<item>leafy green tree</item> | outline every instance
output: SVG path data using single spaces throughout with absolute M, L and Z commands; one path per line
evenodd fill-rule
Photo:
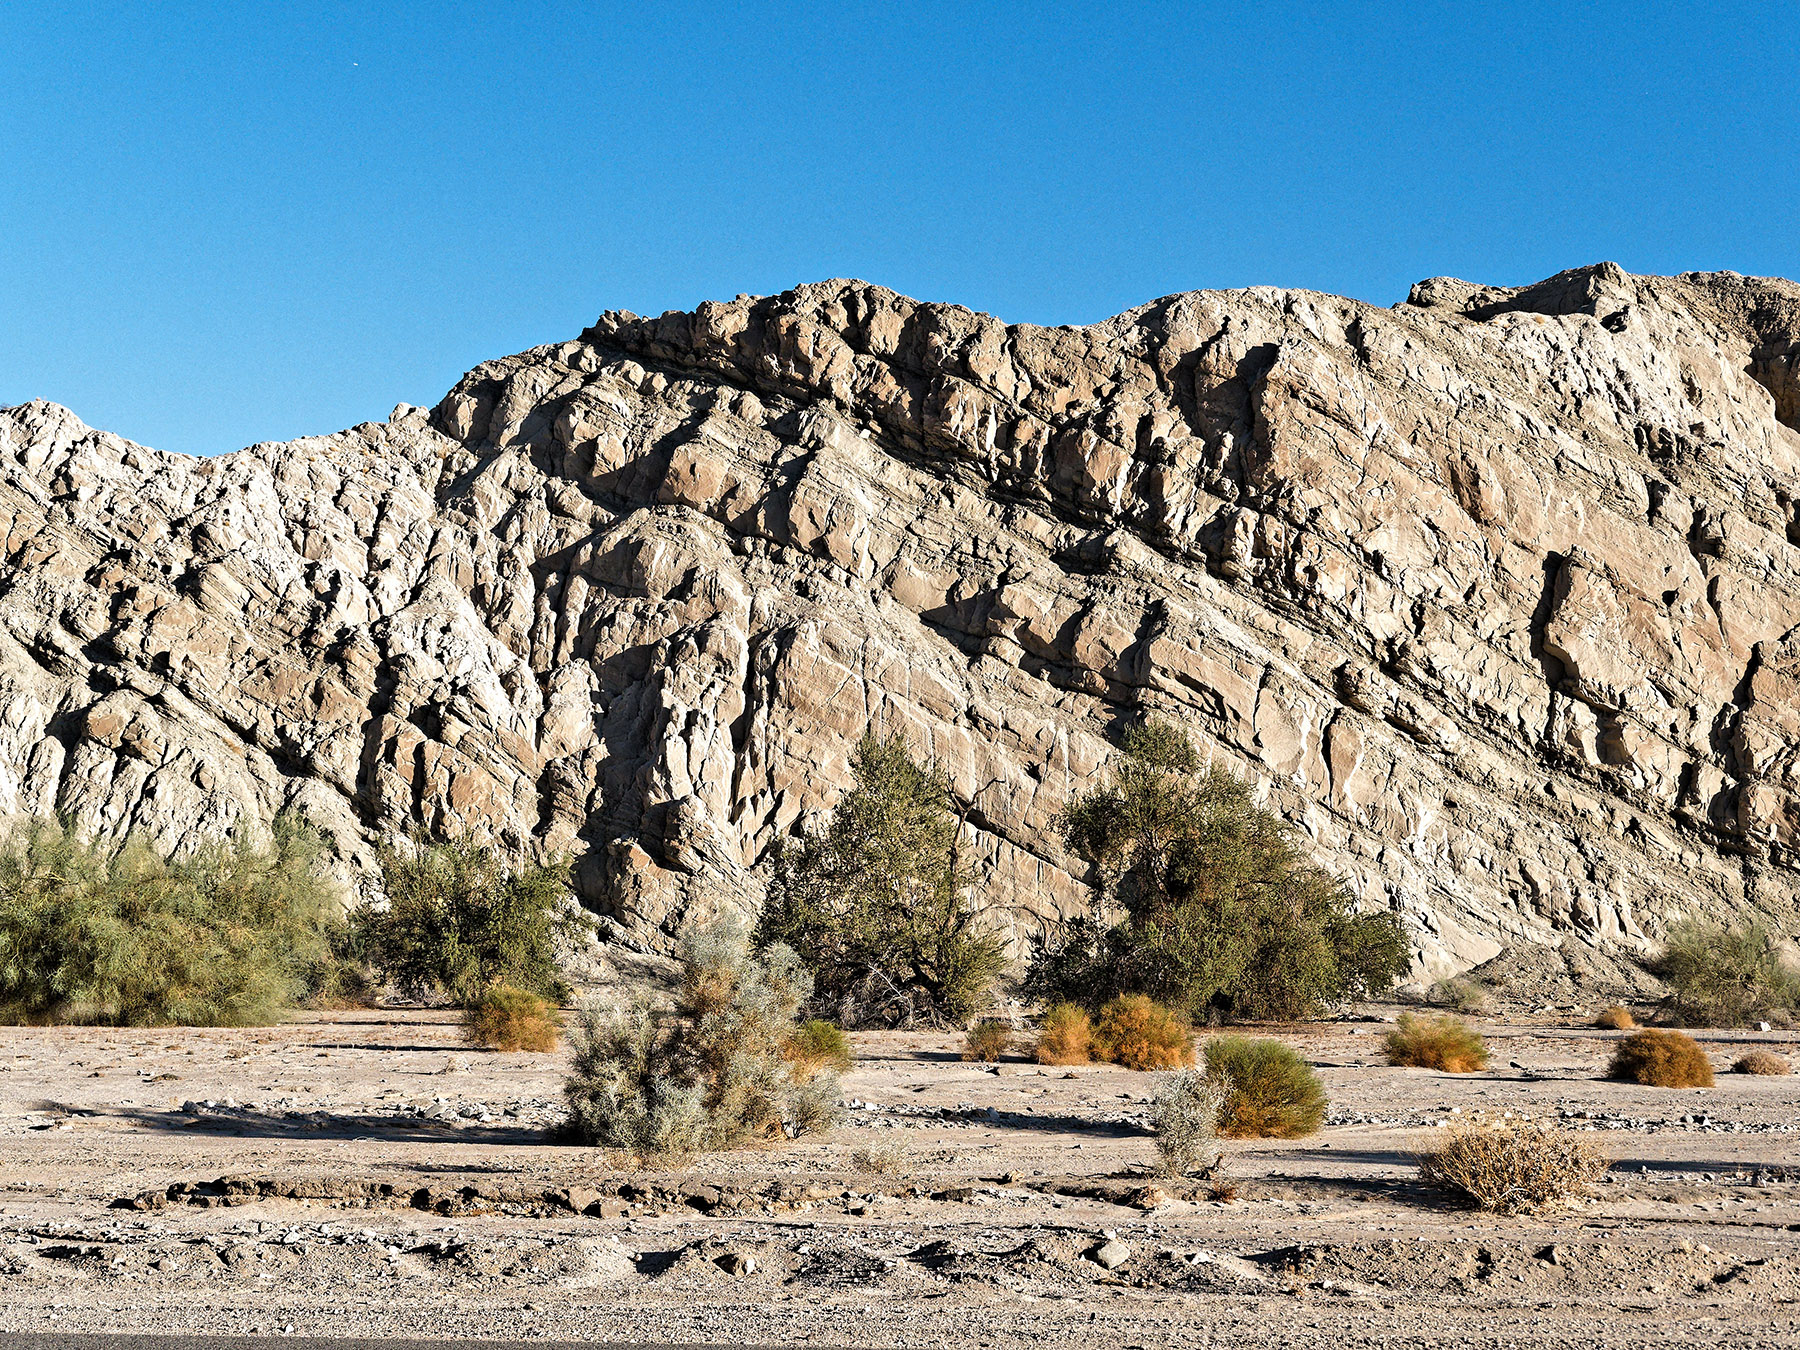
M 1092 866 L 1101 899 L 1095 911 L 1062 925 L 1039 944 L 1027 987 L 1045 998 L 1067 998 L 1092 1008 L 1121 993 L 1143 993 L 1199 1019 L 1223 1017 L 1296 1018 L 1355 995 L 1386 990 L 1405 969 L 1411 954 L 1398 916 L 1388 912 L 1356 913 L 1344 885 L 1309 860 L 1279 818 L 1255 805 L 1246 785 L 1217 767 L 1203 771 L 1187 737 L 1169 724 L 1152 721 L 1127 733 L 1123 755 L 1103 785 L 1079 798 L 1064 814 L 1066 844 Z
M 119 1025 L 253 1025 L 276 1021 L 331 961 L 328 927 L 341 906 L 337 890 L 317 869 L 321 838 L 295 816 L 278 816 L 267 841 L 243 832 L 233 841 L 205 846 L 184 858 L 168 860 L 139 837 L 111 850 L 78 834 L 67 821 L 34 820 L 20 823 L 0 838 L 0 1020 L 48 1023 L 67 1021 Z
M 757 932 L 760 944 L 785 943 L 814 971 L 817 1001 L 835 1011 L 844 1025 L 898 1024 L 918 1019 L 963 1024 L 982 1010 L 1006 962 L 1002 940 L 982 927 L 968 897 L 970 878 L 959 854 L 961 822 L 952 810 L 948 782 L 933 766 L 914 763 L 899 737 L 883 740 L 866 733 L 852 758 L 854 785 L 836 807 L 823 831 L 777 847 L 767 900 Z
M 560 1001 L 570 993 L 557 961 L 557 943 L 574 940 L 590 926 L 586 918 L 567 904 L 569 863 L 565 860 L 510 871 L 491 848 L 460 840 L 382 854 L 381 867 L 388 908 L 361 907 L 353 919 L 356 946 L 385 978 L 414 997 L 445 996 L 466 1007 L 492 988 L 502 984 Z

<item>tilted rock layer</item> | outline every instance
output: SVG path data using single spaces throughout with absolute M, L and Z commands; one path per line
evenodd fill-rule
M 431 411 L 401 406 L 387 423 L 201 460 L 158 453 L 88 429 L 62 408 L 38 402 L 0 412 L 0 813 L 71 812 L 87 829 L 183 847 L 294 806 L 332 833 L 346 877 L 367 881 L 376 846 L 411 828 L 471 832 L 519 853 L 573 853 L 581 897 L 639 943 L 660 946 L 696 906 L 755 903 L 766 850 L 833 804 L 862 731 L 897 733 L 950 774 L 991 911 L 1015 936 L 1087 902 L 1079 868 L 1057 841 L 1057 813 L 1103 766 L 1119 726 L 1150 711 L 1186 726 L 1207 757 L 1251 778 L 1368 906 L 1396 907 L 1414 923 L 1423 979 L 1538 946 L 1600 964 L 1645 949 L 1679 913 L 1763 913 L 1793 930 L 1800 809 L 1800 286 L 1722 274 L 1640 279 L 1603 264 L 1512 291 L 1435 278 L 1394 309 L 1275 288 L 1176 295 L 1090 328 L 1034 328 L 841 280 L 650 319 L 610 313 L 578 339 L 481 365 Z

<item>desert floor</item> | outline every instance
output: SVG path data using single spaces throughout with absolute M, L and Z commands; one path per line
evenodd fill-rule
M 1156 1179 L 1145 1111 L 1155 1078 L 1111 1067 L 1045 1068 L 1014 1058 L 993 1069 L 959 1061 L 960 1036 L 919 1033 L 858 1034 L 844 1123 L 820 1139 L 697 1161 L 681 1174 L 623 1171 L 601 1153 L 556 1142 L 562 1057 L 466 1050 L 448 1013 L 379 1010 L 302 1015 L 282 1027 L 238 1030 L 0 1029 L 0 1331 L 160 1331 L 623 1340 L 770 1345 L 1611 1345 L 1800 1344 L 1800 1079 L 1723 1072 L 1751 1044 L 1800 1058 L 1792 1033 L 1701 1033 L 1720 1075 L 1715 1090 L 1657 1090 L 1599 1080 L 1614 1034 L 1586 1029 L 1576 1013 L 1486 1022 L 1495 1071 L 1460 1077 L 1384 1066 L 1378 1021 L 1252 1029 L 1285 1037 L 1319 1068 L 1333 1099 L 1329 1126 L 1314 1139 L 1228 1144 L 1235 1199 Z M 1618 1163 L 1596 1198 L 1553 1217 L 1508 1220 L 1471 1211 L 1419 1183 L 1412 1152 L 1447 1120 L 1511 1111 L 1596 1131 Z M 1108 1271 L 1092 1252 L 1116 1237 L 1130 1257 Z M 858 1167 L 858 1151 L 871 1149 L 891 1170 Z

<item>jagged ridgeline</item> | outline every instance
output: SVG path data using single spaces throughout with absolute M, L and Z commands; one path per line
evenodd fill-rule
M 1062 849 L 1055 818 L 1106 761 L 1119 726 L 1148 713 L 1185 727 L 1204 757 L 1250 779 L 1365 905 L 1398 907 L 1412 922 L 1429 978 L 1499 956 L 1599 966 L 1658 937 L 1676 913 L 1762 911 L 1790 933 L 1795 923 L 1795 745 L 1800 742 L 1799 287 L 1725 274 L 1640 279 L 1603 264 L 1515 291 L 1434 279 L 1394 309 L 1276 288 L 1177 295 L 1089 328 L 1033 328 L 843 280 L 646 319 L 610 313 L 579 338 L 477 367 L 434 410 L 400 406 L 388 422 L 199 461 L 130 445 L 40 401 L 0 413 L 0 813 L 67 813 L 105 835 L 135 828 L 166 849 L 295 808 L 333 836 L 346 878 L 371 876 L 377 844 L 413 826 L 575 857 L 580 895 L 630 936 L 665 947 L 697 901 L 757 900 L 765 851 L 834 803 L 863 730 L 898 736 L 949 776 L 981 902 L 1012 935 L 1085 900 L 1079 863 Z

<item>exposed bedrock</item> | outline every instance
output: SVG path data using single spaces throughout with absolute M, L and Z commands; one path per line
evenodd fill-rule
M 1800 794 L 1800 286 L 1727 274 L 1635 278 L 1606 263 L 1514 291 L 1434 278 L 1393 309 L 1277 288 L 1175 295 L 1090 328 L 1034 328 L 844 280 L 647 319 L 609 313 L 578 339 L 478 366 L 432 410 L 401 406 L 387 422 L 205 460 L 159 453 L 95 431 L 43 401 L 0 412 L 0 813 L 70 812 L 88 829 L 181 847 L 295 806 L 332 833 L 345 877 L 367 885 L 375 847 L 410 827 L 469 831 L 519 853 L 574 853 L 582 898 L 638 943 L 661 948 L 695 907 L 755 903 L 765 851 L 834 803 L 861 731 L 897 732 L 947 770 L 963 807 L 985 904 L 1016 934 L 1085 902 L 1079 867 L 1057 842 L 1057 813 L 1111 755 L 1108 732 L 1149 710 L 1184 724 L 1209 757 L 1252 779 L 1368 906 L 1394 906 L 1414 921 L 1426 979 L 1526 946 L 1558 947 L 1588 963 L 1642 952 L 1678 914 L 1759 912 L 1794 931 Z

